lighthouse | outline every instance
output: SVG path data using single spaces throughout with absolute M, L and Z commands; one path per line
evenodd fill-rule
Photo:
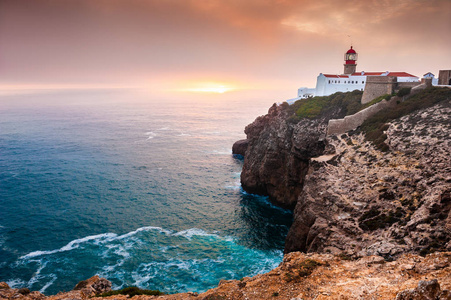
M 345 61 L 343 74 L 327 74 L 320 73 L 317 78 L 316 88 L 302 87 L 298 89 L 298 97 L 286 101 L 289 103 L 293 103 L 297 100 L 303 99 L 316 96 L 327 96 L 337 92 L 350 92 L 356 90 L 364 91 L 367 87 L 367 79 L 371 82 L 377 81 L 380 83 L 392 80 L 386 78 L 395 78 L 396 82 L 405 86 L 417 86 L 420 82 L 418 77 L 405 72 L 363 72 L 365 71 L 356 72 L 356 63 L 358 56 L 357 52 L 351 46 L 344 56 Z M 372 95 L 370 100 L 380 95 Z
M 345 54 L 345 58 L 344 56 L 345 61 L 344 68 L 344 74 L 348 75 L 352 74 L 356 72 L 356 62 L 358 54 L 356 52 L 353 48 L 351 45 L 351 47 Z

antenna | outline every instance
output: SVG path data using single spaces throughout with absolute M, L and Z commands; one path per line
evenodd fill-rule
M 349 39 L 351 43 L 351 48 L 353 44 L 351 35 L 347 35 L 347 36 Z

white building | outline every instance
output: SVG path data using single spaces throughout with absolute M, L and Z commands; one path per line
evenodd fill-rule
M 364 90 L 366 82 L 368 76 L 392 76 L 397 77 L 397 82 L 419 82 L 419 77 L 410 74 L 405 72 L 388 72 L 390 71 L 382 72 L 356 72 L 356 62 L 358 55 L 352 47 L 345 53 L 344 74 L 339 75 L 335 74 L 326 74 L 320 73 L 317 79 L 316 88 L 312 88 L 302 87 L 298 89 L 298 97 L 287 100 L 288 103 L 292 103 L 297 100 L 315 96 L 327 96 L 337 92 L 347 92 L 355 90 Z
M 435 78 L 435 75 L 430 72 L 429 72 L 423 75 L 423 77 L 424 79 L 429 78 L 431 78 L 432 82 L 432 85 L 438 85 L 438 78 Z

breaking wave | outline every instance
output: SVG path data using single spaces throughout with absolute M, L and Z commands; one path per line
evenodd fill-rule
M 174 231 L 158 227 L 148 226 L 120 235 L 113 233 L 107 233 L 89 236 L 74 240 L 61 248 L 47 251 L 34 251 L 19 258 L 15 264 L 17 269 L 33 269 L 32 275 L 25 284 L 28 288 L 43 292 L 56 293 L 59 288 L 56 284 L 61 278 L 76 277 L 85 279 L 97 274 L 112 281 L 114 288 L 119 288 L 132 285 L 150 289 L 157 289 L 170 293 L 185 291 L 202 292 L 215 285 L 222 279 L 238 279 L 245 276 L 250 276 L 271 270 L 278 265 L 282 258 L 282 251 L 267 251 L 251 249 L 241 245 L 233 238 L 228 236 L 223 236 L 218 232 L 210 232 L 197 228 L 192 228 L 180 231 Z M 20 284 L 24 285 L 24 281 L 12 279 L 11 283 L 13 287 Z

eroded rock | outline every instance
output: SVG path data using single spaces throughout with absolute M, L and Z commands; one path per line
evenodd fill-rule
M 451 103 L 448 101 L 427 109 L 413 113 L 390 123 L 386 133 L 390 152 L 380 152 L 369 142 L 365 141 L 363 134 L 348 134 L 327 137 L 328 148 L 332 147 L 336 153 L 328 160 L 316 160 L 309 168 L 304 180 L 304 188 L 298 199 L 294 214 L 294 222 L 287 237 L 285 251 L 321 252 L 326 251 L 342 252 L 352 256 L 380 255 L 390 260 L 404 252 L 414 252 L 424 254 L 436 251 L 447 251 L 451 249 L 451 217 L 450 182 L 446 179 L 451 177 L 450 151 L 451 143 L 449 136 L 451 129 Z

